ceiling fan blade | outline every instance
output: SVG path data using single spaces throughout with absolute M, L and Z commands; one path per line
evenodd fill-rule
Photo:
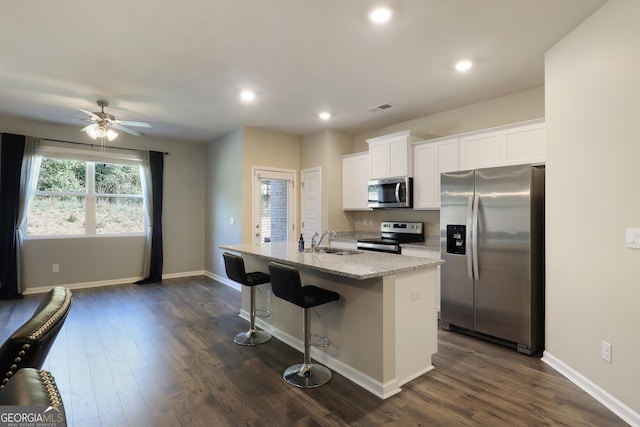
M 117 123 L 115 123 L 110 126 L 112 127 L 135 136 L 143 136 L 143 134 L 135 130 L 131 129 L 128 128 Z
M 94 123 L 87 126 L 80 130 L 83 131 L 89 131 L 91 129 L 98 127 L 99 125 L 98 123 Z
M 79 110 L 85 113 L 86 114 L 88 114 L 91 118 L 96 120 L 100 120 L 101 118 L 92 112 L 80 108 L 77 110 Z
M 130 126 L 139 127 L 151 128 L 151 125 L 145 122 L 130 121 L 114 120 L 115 124 L 122 125 Z

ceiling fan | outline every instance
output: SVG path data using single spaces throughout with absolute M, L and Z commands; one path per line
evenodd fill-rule
M 92 123 L 82 129 L 93 139 L 102 138 L 107 138 L 110 142 L 119 135 L 114 129 L 120 130 L 135 136 L 142 136 L 143 134 L 136 130 L 128 128 L 127 126 L 150 128 L 152 126 L 145 122 L 128 121 L 116 120 L 114 116 L 104 112 L 104 108 L 109 106 L 109 102 L 100 98 L 96 104 L 101 108 L 101 112 L 92 112 L 82 109 L 78 109 L 90 117 L 82 120 L 92 122 Z

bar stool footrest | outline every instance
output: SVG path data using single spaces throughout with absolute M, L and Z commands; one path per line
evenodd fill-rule
M 325 348 L 330 346 L 331 342 L 328 338 L 328 337 L 318 334 L 312 333 L 311 336 L 311 340 L 310 345 L 316 347 Z
M 271 316 L 271 312 L 270 310 L 262 309 L 256 309 L 255 312 L 255 316 L 257 317 L 264 318 L 269 317 Z

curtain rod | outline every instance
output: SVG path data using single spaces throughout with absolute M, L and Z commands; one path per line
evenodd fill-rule
M 91 147 L 106 148 L 122 150 L 131 151 L 139 151 L 141 150 L 131 148 L 111 146 L 106 145 L 94 144 L 78 142 L 62 140 L 46 138 L 42 138 L 42 140 L 47 141 L 65 143 L 77 145 L 82 145 Z M 169 152 L 160 152 L 165 155 L 169 155 Z

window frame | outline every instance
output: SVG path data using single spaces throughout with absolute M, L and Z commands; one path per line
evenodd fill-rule
M 101 163 L 136 166 L 141 167 L 142 160 L 137 152 L 124 153 L 112 151 L 106 151 L 102 149 L 98 152 L 94 150 L 87 150 L 51 145 L 42 145 L 42 159 L 74 160 L 85 162 L 86 186 L 85 192 L 38 191 L 35 185 L 30 198 L 38 195 L 84 197 L 85 233 L 81 234 L 56 234 L 38 235 L 28 234 L 28 218 L 23 227 L 23 235 L 25 240 L 50 240 L 83 238 L 126 237 L 139 236 L 144 237 L 148 226 L 146 216 L 143 212 L 143 229 L 138 232 L 108 233 L 96 233 L 97 217 L 97 199 L 104 197 L 129 198 L 138 198 L 142 200 L 143 210 L 145 203 L 144 189 L 141 194 L 108 194 L 95 192 L 95 163 Z M 34 178 L 37 182 L 39 176 Z

